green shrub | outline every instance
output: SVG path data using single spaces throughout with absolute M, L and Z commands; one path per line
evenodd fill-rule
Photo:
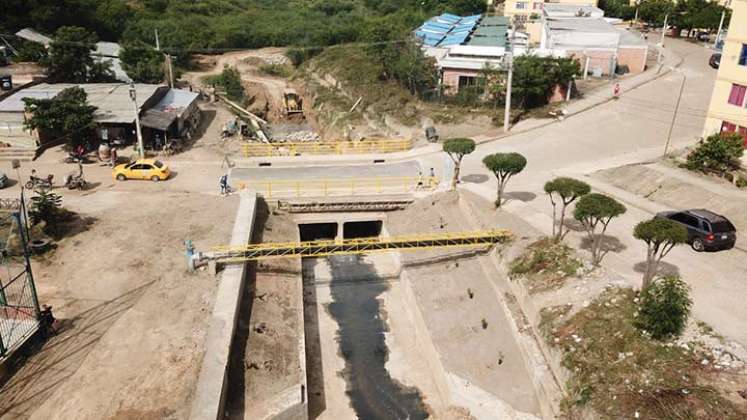
M 60 195 L 50 191 L 40 189 L 35 191 L 35 196 L 31 197 L 31 202 L 29 214 L 32 224 L 37 224 L 44 221 L 48 226 L 53 224 L 59 220 L 63 212 L 62 207 L 62 199 Z
M 671 275 L 657 279 L 641 292 L 637 319 L 633 322 L 636 327 L 649 333 L 656 339 L 664 339 L 679 336 L 685 328 L 692 304 L 689 294 L 689 286 L 677 276 Z
M 241 77 L 239 71 L 234 67 L 230 67 L 226 65 L 220 74 L 209 78 L 207 82 L 222 88 L 225 92 L 228 98 L 234 101 L 239 101 L 243 100 L 245 94 L 243 86 L 241 82 Z
M 744 150 L 744 142 L 741 136 L 735 133 L 717 133 L 699 141 L 697 147 L 688 154 L 685 166 L 687 169 L 704 171 L 709 170 L 722 173 L 739 167 L 739 159 L 743 156 Z

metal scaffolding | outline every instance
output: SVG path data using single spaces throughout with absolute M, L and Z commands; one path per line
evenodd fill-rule
M 322 241 L 277 243 L 250 244 L 243 246 L 221 246 L 213 248 L 211 252 L 190 252 L 188 244 L 188 254 L 193 267 L 207 261 L 214 261 L 220 263 L 241 262 L 277 258 L 302 257 L 324 257 L 334 255 L 364 254 L 389 251 L 413 251 L 443 248 L 463 248 L 484 246 L 507 241 L 511 238 L 511 233 L 506 230 L 488 230 L 483 231 L 401 236 L 384 238 L 347 239 L 340 241 L 326 240 Z

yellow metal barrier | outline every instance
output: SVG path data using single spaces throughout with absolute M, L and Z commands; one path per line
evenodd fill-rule
M 414 177 L 390 177 L 356 178 L 319 179 L 238 181 L 234 184 L 239 190 L 252 189 L 264 197 L 269 199 L 275 197 L 293 197 L 355 195 L 390 193 L 405 193 L 420 190 L 432 190 L 438 186 L 440 180 L 436 177 L 422 176 Z
M 389 153 L 405 151 L 412 149 L 414 142 L 410 139 L 389 139 L 383 140 L 341 141 L 308 142 L 288 143 L 248 143 L 243 145 L 243 157 L 293 156 L 308 154 L 316 155 L 333 154 L 356 154 L 379 153 Z
M 442 248 L 467 247 L 478 247 L 506 241 L 511 239 L 511 232 L 507 230 L 495 229 L 494 230 L 418 235 L 399 236 L 384 238 L 347 239 L 340 241 L 326 240 L 322 241 L 252 244 L 241 246 L 222 246 L 214 247 L 211 252 L 201 254 L 202 258 L 223 262 L 235 262 L 274 258 L 303 257 L 323 257 L 333 255 L 367 254 L 376 252 L 393 251 L 412 251 Z

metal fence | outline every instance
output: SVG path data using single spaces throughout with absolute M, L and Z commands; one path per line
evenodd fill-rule
M 9 224 L 10 228 L 0 253 L 0 357 L 4 357 L 26 341 L 39 327 L 39 305 L 29 259 L 28 237 L 28 221 L 24 197 L 22 192 L 21 199 L 14 203 L 0 206 L 1 217 Z M 16 233 L 23 256 L 19 258 L 10 256 L 7 247 L 8 241 Z
M 383 140 L 343 141 L 320 141 L 289 143 L 248 143 L 243 146 L 243 157 L 293 156 L 308 154 L 317 155 L 323 155 L 327 154 L 331 155 L 381 153 L 389 153 L 407 151 L 413 148 L 413 141 L 410 139 L 389 139 Z

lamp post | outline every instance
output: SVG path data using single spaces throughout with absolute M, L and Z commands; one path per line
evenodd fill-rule
M 131 83 L 129 89 L 129 94 L 133 104 L 135 115 L 135 121 L 137 137 L 138 145 L 138 153 L 141 159 L 145 157 L 144 148 L 139 116 L 139 109 L 137 104 L 136 91 L 134 83 Z
M 682 80 L 678 96 L 672 118 L 668 131 L 667 137 L 665 145 L 664 152 L 663 156 L 666 157 L 669 150 L 673 129 L 676 121 L 677 115 L 684 90 L 686 82 L 686 74 L 678 69 L 676 71 L 682 75 Z

